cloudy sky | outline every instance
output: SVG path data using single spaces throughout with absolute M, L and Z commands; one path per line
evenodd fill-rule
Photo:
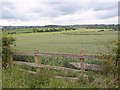
M 118 22 L 118 1 L 120 0 L 2 0 L 0 3 L 1 8 L 0 13 L 2 13 L 0 19 L 0 25 L 53 25 L 51 24 L 61 25 L 80 24 L 117 24 Z

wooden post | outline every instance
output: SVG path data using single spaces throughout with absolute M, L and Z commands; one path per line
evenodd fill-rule
M 80 59 L 81 71 L 82 76 L 83 75 L 85 71 L 84 68 L 84 57 L 83 57 L 85 53 L 84 50 L 81 50 L 80 53 L 81 58 Z
M 39 54 L 38 50 L 33 50 L 35 51 L 34 55 L 35 53 L 34 57 L 35 55 L 35 61 L 36 65 L 40 65 L 41 64 L 39 59 L 39 55 L 36 54 Z M 36 74 L 38 74 L 40 72 L 40 68 L 36 68 Z

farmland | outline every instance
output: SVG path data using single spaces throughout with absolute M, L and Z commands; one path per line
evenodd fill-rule
M 16 45 L 15 49 L 21 51 L 29 51 L 33 52 L 36 48 L 37 49 L 41 52 L 57 52 L 72 53 L 79 54 L 80 50 L 83 49 L 89 54 L 99 54 L 101 49 L 106 51 L 105 45 L 107 45 L 109 41 L 117 40 L 118 38 L 118 32 L 116 31 L 111 31 L 97 32 L 99 31 L 95 29 L 90 31 L 91 30 L 85 30 L 84 28 L 82 32 L 82 30 L 70 31 L 64 32 L 66 31 L 60 32 L 56 32 L 48 33 L 50 32 L 44 33 L 37 33 L 21 34 L 17 34 L 13 35 L 16 39 Z M 79 34 L 80 33 L 85 33 L 85 34 L 89 33 L 89 35 L 74 35 L 75 33 Z M 90 35 L 90 33 L 97 33 L 99 34 L 100 32 L 100 35 Z M 69 34 L 71 35 L 66 35 Z M 68 34 L 65 34 L 66 33 Z
M 88 54 L 99 55 L 102 51 L 102 53 L 109 54 L 111 53 L 107 47 L 107 45 L 113 46 L 110 42 L 118 40 L 118 31 L 115 31 L 111 29 L 91 29 L 79 28 L 81 29 L 73 30 L 67 30 L 69 31 L 64 30 L 55 32 L 35 32 L 34 34 L 30 28 L 31 33 L 21 33 L 22 31 L 24 32 L 28 32 L 28 29 L 23 29 L 19 31 L 15 30 L 9 32 L 20 32 L 18 33 L 10 34 L 16 39 L 15 43 L 12 47 L 14 51 L 14 53 L 25 52 L 34 52 L 34 50 L 38 50 L 40 52 L 48 52 L 61 53 L 80 54 L 80 50 L 84 50 L 86 54 Z M 37 76 L 30 74 L 26 72 L 16 70 L 19 68 L 27 69 L 30 70 L 35 71 L 36 69 L 32 67 L 26 65 L 22 66 L 13 65 L 12 69 L 3 70 L 3 87 L 14 88 L 64 88 L 91 88 L 102 87 L 106 88 L 111 86 L 108 84 L 106 84 L 112 80 L 112 75 L 108 77 L 109 73 L 108 74 L 104 74 L 100 72 L 89 71 L 85 72 L 85 75 L 89 75 L 87 82 L 86 80 L 85 80 L 80 72 L 62 71 L 52 70 L 49 68 L 40 70 L 39 76 Z M 70 68 L 74 68 L 68 63 L 71 62 L 81 62 L 79 61 L 81 60 L 72 58 L 52 57 L 42 57 L 40 56 L 41 63 L 45 65 L 56 66 L 62 66 Z M 30 62 L 34 62 L 34 57 L 26 56 L 28 58 L 26 58 L 22 56 L 14 56 L 14 59 L 20 61 L 20 60 Z M 99 59 L 94 60 L 90 59 L 86 59 L 85 61 L 86 63 L 97 64 L 105 64 L 101 62 L 103 61 L 96 61 Z M 60 79 L 56 79 L 55 76 L 59 76 L 77 78 L 79 79 L 76 81 L 72 80 Z M 100 85 L 94 82 L 96 79 L 94 78 L 98 78 L 102 76 L 101 80 L 103 80 L 102 84 Z M 111 87 L 117 87 L 117 84 L 116 84 Z M 2 34 L 6 34 L 5 30 Z M 7 29 L 7 33 L 9 33 L 8 31 Z

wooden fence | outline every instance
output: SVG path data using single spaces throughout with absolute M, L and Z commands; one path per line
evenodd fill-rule
M 35 63 L 26 62 L 18 61 L 12 61 L 12 60 L 10 61 L 14 64 L 21 65 L 26 65 L 31 66 L 36 68 L 36 72 L 34 71 L 30 71 L 22 69 L 18 69 L 21 71 L 25 71 L 29 73 L 35 74 L 36 75 L 40 75 L 37 73 L 40 73 L 40 68 L 46 68 L 56 70 L 70 71 L 81 72 L 82 77 L 83 75 L 84 80 L 88 80 L 87 81 L 89 80 L 89 76 L 85 73 L 83 72 L 87 72 L 84 70 L 88 69 L 96 71 L 100 71 L 104 72 L 106 68 L 105 66 L 101 65 L 90 64 L 84 63 L 85 59 L 103 59 L 103 57 L 99 55 L 90 55 L 84 54 L 86 53 L 82 50 L 81 50 L 79 55 L 73 54 L 69 54 L 53 53 L 41 53 L 36 50 L 34 53 L 16 53 L 16 55 L 23 55 L 34 56 L 34 59 Z M 80 62 L 76 63 L 78 62 L 70 62 L 68 63 L 76 67 L 77 68 L 79 69 L 74 69 L 65 67 L 55 66 L 45 65 L 41 64 L 40 56 L 55 56 L 59 57 L 72 58 L 79 58 L 80 60 Z M 93 85 L 98 85 L 96 86 L 101 88 L 102 87 L 104 82 L 106 82 L 106 79 L 103 77 L 96 78 L 94 77 L 95 80 L 90 84 Z M 71 81 L 75 80 L 79 80 L 79 78 L 77 77 L 70 77 L 66 76 L 68 77 L 62 76 L 56 76 L 54 77 L 58 79 L 62 79 L 73 80 Z M 112 87 L 117 80 L 117 78 L 111 77 L 113 78 L 111 82 L 109 82 L 109 86 Z M 108 55 L 106 56 L 109 58 L 112 56 Z M 13 59 L 12 57 L 11 55 L 11 59 Z
M 21 65 L 25 64 L 23 65 L 28 65 L 34 67 L 36 67 L 36 73 L 39 73 L 40 72 L 40 68 L 48 68 L 58 70 L 66 70 L 79 71 L 83 74 L 87 68 L 88 69 L 98 71 L 102 71 L 102 73 L 105 69 L 105 66 L 100 65 L 90 64 L 84 63 L 85 59 L 94 59 L 98 58 L 101 59 L 103 58 L 99 55 L 89 55 L 85 54 L 84 50 L 81 50 L 79 55 L 75 54 L 67 54 L 61 53 L 63 54 L 59 53 L 42 53 L 37 50 L 36 49 L 34 53 L 27 52 L 29 53 L 23 53 L 25 52 L 21 53 L 16 53 L 16 55 L 21 55 L 34 56 L 34 59 L 35 63 L 24 62 L 20 61 L 15 61 L 12 63 Z M 80 62 L 76 63 L 74 62 L 70 62 L 68 63 L 76 67 L 77 68 L 79 69 L 73 69 L 64 67 L 56 66 L 45 65 L 41 64 L 40 56 L 55 56 L 59 57 L 72 58 L 79 58 L 80 60 Z

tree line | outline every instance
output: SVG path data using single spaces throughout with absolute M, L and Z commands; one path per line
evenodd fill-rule
M 74 28 L 69 28 L 65 27 L 67 28 L 31 28 L 33 29 L 29 28 L 25 30 L 18 29 L 14 29 L 14 31 L 12 30 L 4 30 L 5 32 L 8 31 L 7 34 L 11 34 L 24 33 L 33 33 L 46 32 L 55 32 L 64 31 L 73 30 L 77 30 Z M 18 31 L 20 32 L 17 32 Z

